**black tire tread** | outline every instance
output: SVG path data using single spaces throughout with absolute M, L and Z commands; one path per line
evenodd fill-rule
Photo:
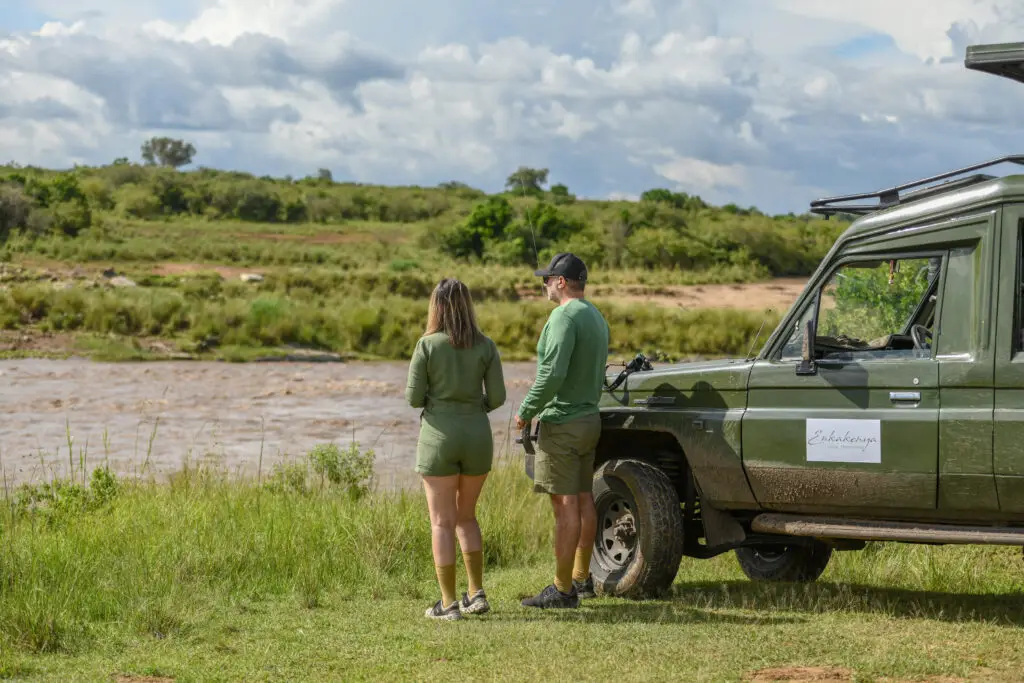
M 603 464 L 597 471 L 598 476 L 609 475 L 619 477 L 634 493 L 638 526 L 649 534 L 651 529 L 657 530 L 655 538 L 641 538 L 633 564 L 620 580 L 608 587 L 604 581 L 594 580 L 597 594 L 637 599 L 659 596 L 670 587 L 677 575 L 683 552 L 683 518 L 677 493 L 670 479 L 658 468 L 641 460 L 631 459 L 613 459 Z
M 816 541 L 807 546 L 792 546 L 786 550 L 787 558 L 785 562 L 773 567 L 760 566 L 754 556 L 754 548 L 738 548 L 734 553 L 743 572 L 749 579 L 757 581 L 804 582 L 813 582 L 823 573 L 832 556 L 832 548 L 824 543 Z

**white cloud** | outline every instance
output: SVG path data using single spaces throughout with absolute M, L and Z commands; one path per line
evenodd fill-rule
M 663 163 L 656 164 L 654 168 L 660 175 L 674 182 L 680 187 L 691 188 L 701 192 L 705 192 L 722 188 L 734 188 L 743 187 L 746 182 L 746 172 L 742 166 L 717 164 L 694 158 L 678 156 L 672 153 L 670 160 Z
M 279 0 L 216 0 L 212 7 L 205 9 L 194 21 L 190 22 L 181 34 L 183 39 L 190 41 L 206 40 L 216 45 L 230 45 L 234 40 L 247 33 L 256 33 L 286 40 L 296 40 L 309 39 L 311 33 L 333 32 L 330 23 L 331 14 L 343 4 L 345 0 L 293 0 L 286 2 Z
M 103 162 L 136 152 L 142 139 L 154 132 L 185 137 L 197 144 L 196 163 L 299 176 L 329 166 L 336 176 L 376 182 L 429 184 L 454 179 L 497 190 L 511 170 L 522 164 L 546 167 L 580 196 L 633 196 L 658 185 L 772 211 L 803 211 L 813 192 L 832 194 L 899 182 L 974 161 L 1006 148 L 1019 135 L 1014 126 L 1024 93 L 1013 83 L 963 70 L 962 54 L 968 42 L 1003 40 L 1024 29 L 1022 0 L 734 0 L 728 3 L 696 0 L 523 0 L 513 6 L 458 0 L 417 3 L 412 0 L 146 0 L 33 0 L 50 21 L 0 44 L 0 147 L 23 163 Z

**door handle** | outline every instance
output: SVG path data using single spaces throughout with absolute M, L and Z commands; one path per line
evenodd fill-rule
M 647 398 L 634 400 L 634 405 L 645 405 L 649 406 L 656 405 L 674 405 L 676 401 L 675 397 L 669 396 L 652 396 Z
M 920 402 L 921 398 L 921 393 L 917 391 L 894 391 L 889 394 L 890 402 Z

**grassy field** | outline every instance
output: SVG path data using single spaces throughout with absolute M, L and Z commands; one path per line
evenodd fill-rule
M 244 483 L 207 468 L 184 471 L 167 484 L 116 479 L 99 468 L 90 480 L 9 491 L 0 519 L 0 678 L 27 680 L 351 680 L 412 679 L 509 680 L 1016 680 L 1024 660 L 1020 647 L 1024 610 L 1020 550 L 998 548 L 917 547 L 875 543 L 863 552 L 839 553 L 816 585 L 754 584 L 743 577 L 731 553 L 709 561 L 684 560 L 670 596 L 642 602 L 605 598 L 588 601 L 577 611 L 538 613 L 519 606 L 519 600 L 551 582 L 551 516 L 544 499 L 531 493 L 517 461 L 503 461 L 485 487 L 480 510 L 491 613 L 454 623 L 433 623 L 421 616 L 436 596 L 425 502 L 421 493 L 376 494 L 366 474 L 367 454 L 321 448 L 309 457 Z M 459 586 L 466 589 L 460 559 Z
M 406 359 L 424 322 L 428 294 L 442 276 L 457 276 L 471 285 L 484 327 L 510 359 L 530 358 L 550 305 L 542 299 L 533 270 L 559 250 L 572 250 L 587 258 L 592 274 L 588 295 L 603 308 L 612 327 L 612 352 L 629 356 L 641 350 L 665 359 L 745 354 L 762 322 L 770 329 L 784 311 L 746 305 L 740 311 L 703 297 L 697 305 L 680 289 L 705 285 L 747 285 L 808 275 L 847 224 L 803 215 L 766 216 L 755 208 L 709 206 L 698 197 L 661 190 L 651 191 L 640 201 L 595 201 L 547 190 L 489 195 L 457 183 L 435 188 L 375 187 L 317 179 L 272 179 L 204 169 L 188 172 L 125 164 L 63 172 L 0 166 L 0 353 L 8 355 L 59 355 L 78 351 L 102 359 L 152 359 L 179 356 L 243 360 L 296 348 L 360 358 Z

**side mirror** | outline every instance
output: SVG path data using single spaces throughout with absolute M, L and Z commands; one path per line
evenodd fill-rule
M 806 323 L 802 348 L 801 361 L 796 370 L 796 375 L 812 375 L 816 374 L 816 364 L 814 360 L 814 321 L 810 320 Z

